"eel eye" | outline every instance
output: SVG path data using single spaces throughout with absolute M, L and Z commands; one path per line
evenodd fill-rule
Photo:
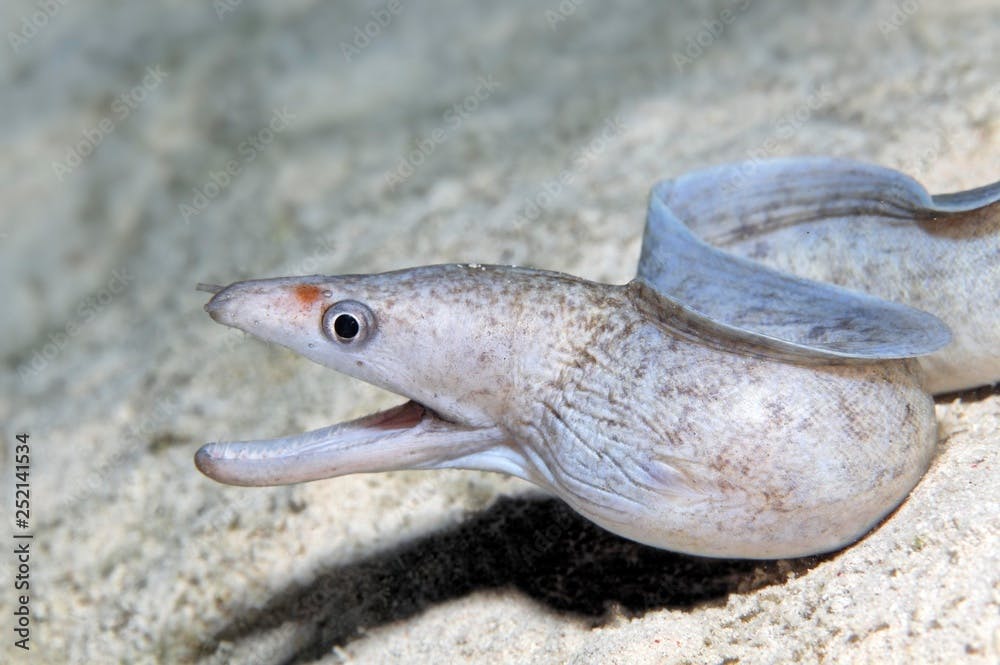
M 370 336 L 375 327 L 374 315 L 368 307 L 359 302 L 351 300 L 344 300 L 333 304 L 324 312 L 322 320 L 322 331 L 331 340 L 344 345 L 358 345 Z

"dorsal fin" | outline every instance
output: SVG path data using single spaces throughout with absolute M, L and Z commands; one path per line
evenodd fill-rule
M 719 337 L 751 346 L 777 358 L 805 361 L 861 362 L 920 356 L 935 351 L 950 342 L 950 331 L 938 318 L 920 310 L 842 288 L 789 275 L 714 248 L 695 237 L 668 206 L 673 181 L 663 181 L 652 190 L 637 277 L 683 313 L 685 324 Z
M 931 196 L 918 181 L 893 169 L 842 158 L 820 157 L 794 157 L 731 163 L 686 173 L 672 180 L 665 199 L 669 208 L 697 236 L 716 246 L 725 246 L 787 227 L 814 222 L 861 217 L 914 222 L 933 218 L 946 224 L 949 217 L 1000 204 L 1000 182 L 966 191 Z

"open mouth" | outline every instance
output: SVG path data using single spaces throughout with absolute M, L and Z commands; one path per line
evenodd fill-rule
M 198 469 L 207 476 L 222 483 L 250 486 L 290 484 L 355 473 L 381 471 L 405 468 L 420 468 L 428 457 L 439 458 L 442 452 L 453 450 L 446 440 L 468 429 L 442 419 L 433 411 L 413 401 L 367 416 L 301 434 L 268 440 L 208 443 L 196 452 L 195 463 Z

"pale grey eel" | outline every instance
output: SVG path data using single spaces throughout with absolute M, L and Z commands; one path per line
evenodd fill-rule
M 289 348 L 314 361 L 407 397 L 411 401 L 385 412 L 311 432 L 268 441 L 209 443 L 196 453 L 197 468 L 218 481 L 243 485 L 285 484 L 355 473 L 407 469 L 466 468 L 508 473 L 540 485 L 601 526 L 642 543 L 697 555 L 760 558 L 794 557 L 837 549 L 858 539 L 905 498 L 927 468 L 937 439 L 934 411 L 917 359 L 948 344 L 949 330 L 938 318 L 910 307 L 781 273 L 711 247 L 694 237 L 668 208 L 661 188 L 654 191 L 636 280 L 624 285 L 601 284 L 558 273 L 511 267 L 444 264 L 374 275 L 288 277 L 240 282 L 219 289 L 205 308 L 216 321 Z

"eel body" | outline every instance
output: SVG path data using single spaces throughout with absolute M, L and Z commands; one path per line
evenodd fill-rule
M 440 265 L 372 275 L 290 277 L 239 282 L 218 290 L 205 308 L 216 321 L 285 346 L 319 363 L 409 398 L 394 409 L 312 432 L 266 441 L 209 443 L 196 453 L 197 468 L 218 481 L 243 485 L 285 484 L 355 473 L 408 469 L 466 468 L 506 473 L 534 482 L 608 530 L 649 545 L 698 555 L 757 558 L 793 557 L 838 549 L 858 539 L 904 499 L 928 467 L 937 437 L 933 401 L 922 387 L 917 358 L 948 343 L 948 331 L 937 318 L 915 309 L 783 274 L 707 246 L 670 216 L 651 209 L 637 278 L 626 285 L 607 285 L 540 270 L 478 265 Z
M 499 266 L 441 265 L 373 275 L 283 277 L 205 288 L 216 293 L 205 308 L 215 320 L 292 349 L 307 358 L 406 397 L 410 401 L 387 411 L 311 432 L 267 441 L 209 443 L 196 453 L 197 468 L 218 481 L 243 485 L 287 484 L 356 473 L 409 469 L 466 468 L 513 474 L 554 493 L 587 518 L 620 535 L 655 546 L 705 556 L 772 558 L 800 556 L 838 549 L 858 539 L 905 498 L 927 468 L 937 439 L 931 395 L 1000 380 L 1000 183 L 950 195 L 931 196 L 915 181 L 894 171 L 838 159 L 803 158 L 728 165 L 661 182 L 653 189 L 637 276 L 627 285 L 600 284 L 553 272 Z

